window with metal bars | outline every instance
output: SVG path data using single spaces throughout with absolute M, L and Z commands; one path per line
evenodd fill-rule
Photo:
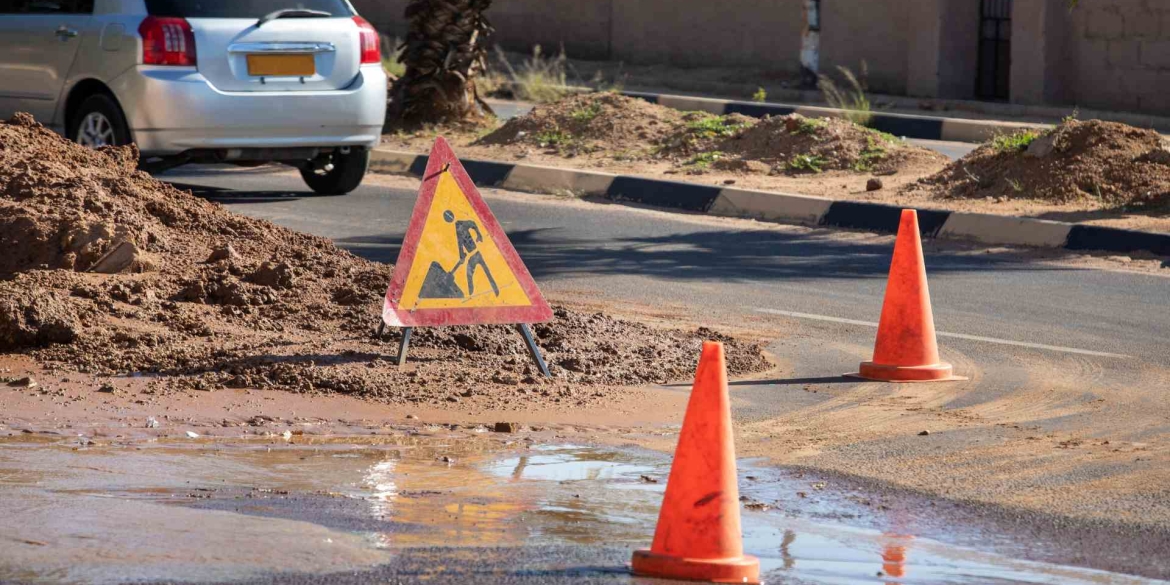
M 981 18 L 979 32 L 978 66 L 976 85 L 976 94 L 980 99 L 1007 100 L 1010 96 L 1011 26 L 1012 0 L 981 0 Z

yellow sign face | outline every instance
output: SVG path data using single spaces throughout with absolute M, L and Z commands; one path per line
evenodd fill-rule
M 472 207 L 467 197 L 449 172 L 443 171 L 439 179 L 398 305 L 400 310 L 496 307 L 526 307 L 532 304 L 492 237 Z

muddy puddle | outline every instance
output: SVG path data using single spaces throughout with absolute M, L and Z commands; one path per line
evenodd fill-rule
M 565 444 L 544 445 L 407 434 L 336 441 L 314 437 L 244 441 L 141 441 L 96 446 L 83 438 L 37 441 L 17 437 L 0 444 L 0 582 L 223 582 L 283 575 L 359 575 L 398 563 L 408 551 L 431 547 L 526 551 L 534 547 L 570 547 L 581 552 L 576 559 L 613 582 L 632 581 L 618 559 L 628 550 L 649 545 L 669 468 L 668 456 L 648 451 Z M 768 582 L 917 584 L 964 583 L 1151 583 L 1138 577 L 1021 559 L 1038 558 L 1036 544 L 931 520 L 930 514 L 903 514 L 797 473 L 740 462 L 745 549 L 760 558 Z M 521 551 L 513 570 L 521 572 L 528 561 Z M 441 566 L 430 580 L 443 583 Z M 593 548 L 610 552 L 590 559 Z

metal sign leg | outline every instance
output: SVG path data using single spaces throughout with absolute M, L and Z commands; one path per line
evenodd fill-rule
M 413 328 L 408 327 L 403 329 L 402 338 L 400 345 L 397 364 L 398 363 L 399 368 L 404 367 L 407 357 L 411 335 Z
M 545 378 L 552 378 L 543 358 L 532 334 L 527 324 L 520 323 L 517 327 L 524 339 L 531 355 Z

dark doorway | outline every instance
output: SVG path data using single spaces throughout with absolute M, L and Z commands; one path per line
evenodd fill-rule
M 981 0 L 981 13 L 976 93 L 979 98 L 993 100 L 1008 100 L 1010 96 L 1010 60 L 1012 0 Z

